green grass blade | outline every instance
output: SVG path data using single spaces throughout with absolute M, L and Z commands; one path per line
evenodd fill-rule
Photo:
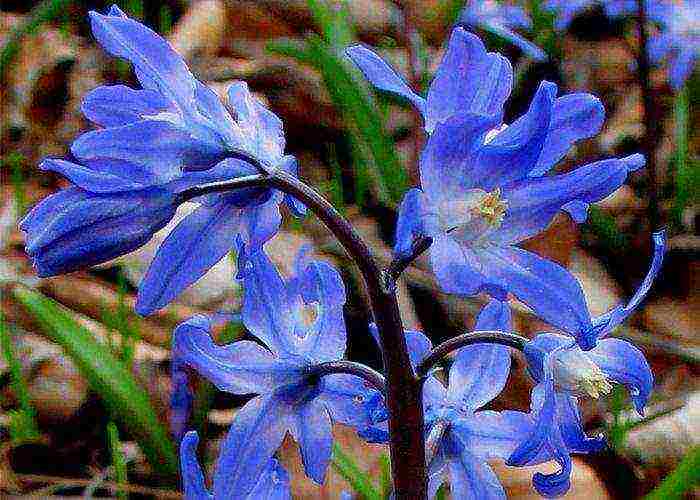
M 689 89 L 685 86 L 676 96 L 674 103 L 674 132 L 676 149 L 675 156 L 675 197 L 673 211 L 674 219 L 681 226 L 684 209 L 700 196 L 700 170 L 697 162 L 689 158 L 688 136 L 689 128 Z
M 674 471 L 665 478 L 660 485 L 647 496 L 645 500 L 668 500 L 684 498 L 685 494 L 700 484 L 700 446 L 694 446 L 688 453 Z
M 109 422 L 107 426 L 107 433 L 110 451 L 112 459 L 112 465 L 114 472 L 114 479 L 117 484 L 122 486 L 127 484 L 127 465 L 126 458 L 123 453 L 121 448 L 121 444 L 116 424 L 113 422 Z M 117 497 L 121 500 L 126 500 L 129 496 L 122 490 L 117 491 Z
M 9 368 L 10 376 L 10 386 L 14 395 L 17 400 L 19 409 L 11 413 L 11 423 L 10 428 L 11 440 L 14 445 L 18 445 L 36 440 L 41 436 L 36 422 L 36 414 L 30 400 L 28 386 L 22 374 L 21 365 L 15 354 L 9 330 L 3 318 L 2 313 L 0 313 L 0 348 Z
M 178 470 L 176 452 L 166 427 L 159 421 L 147 394 L 135 380 L 132 374 L 110 351 L 106 346 L 97 342 L 91 333 L 76 322 L 68 311 L 57 303 L 37 292 L 25 288 L 17 287 L 14 291 L 15 296 L 38 321 L 49 338 L 63 347 L 66 353 L 73 361 L 96 393 L 100 395 L 111 410 L 115 420 L 119 421 L 123 427 L 133 434 L 154 470 L 161 475 L 175 476 Z
M 343 452 L 342 448 L 335 442 L 333 448 L 332 464 L 337 471 L 349 482 L 356 493 L 366 500 L 381 500 L 382 496 L 375 488 L 368 474 L 362 471 L 352 458 Z

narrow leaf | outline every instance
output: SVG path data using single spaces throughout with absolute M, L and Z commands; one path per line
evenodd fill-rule
M 338 444 L 334 442 L 333 449 L 332 463 L 334 467 L 350 484 L 356 493 L 366 500 L 379 500 L 383 498 L 374 486 L 368 474 L 362 471 L 352 458 L 346 454 Z
M 98 343 L 90 332 L 75 321 L 69 311 L 54 301 L 37 292 L 17 286 L 14 291 L 15 296 L 38 321 L 48 337 L 62 347 L 91 385 L 92 389 L 102 397 L 123 427 L 133 434 L 154 470 L 162 475 L 173 476 L 177 474 L 177 456 L 168 432 L 158 419 L 147 394 L 121 362 L 115 357 L 105 345 Z

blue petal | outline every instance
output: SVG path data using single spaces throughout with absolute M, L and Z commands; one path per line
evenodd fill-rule
M 297 350 L 295 343 L 295 314 L 289 301 L 286 285 L 278 271 L 263 250 L 251 254 L 244 269 L 239 269 L 244 289 L 242 316 L 247 329 L 266 344 L 271 351 L 277 355 L 283 355 L 296 354 Z
M 453 30 L 447 49 L 428 92 L 427 103 L 426 130 L 431 132 L 437 123 L 444 121 L 454 115 L 462 113 L 469 113 L 501 116 L 504 103 L 511 93 L 513 82 L 513 72 L 509 61 L 499 54 L 486 52 L 485 46 L 478 37 L 459 27 Z
M 290 384 L 301 377 L 303 368 L 277 359 L 267 350 L 255 342 L 242 340 L 226 345 L 217 345 L 211 337 L 211 321 L 207 316 L 198 315 L 177 326 L 173 334 L 172 347 L 173 365 L 179 369 L 186 366 L 192 368 L 223 391 L 235 394 L 269 393 L 277 387 Z
M 199 440 L 197 433 L 194 431 L 189 431 L 183 438 L 180 445 L 180 450 L 181 472 L 184 492 L 186 499 L 197 500 L 213 500 L 213 496 L 206 488 L 204 475 L 196 456 L 196 452 Z
M 140 183 L 130 174 L 143 169 L 135 168 L 125 162 L 113 162 L 99 166 L 104 168 L 95 168 L 95 166 L 86 166 L 59 159 L 44 159 L 39 166 L 41 170 L 51 171 L 61 174 L 82 189 L 95 193 L 105 193 L 137 190 L 159 182 L 156 178 L 151 177 L 151 182 Z
M 540 318 L 572 335 L 578 335 L 591 327 L 591 321 L 584 295 L 579 283 L 567 270 L 557 264 L 522 249 L 514 247 L 500 247 L 490 246 L 474 251 L 483 267 L 482 271 L 487 275 L 490 283 L 512 293 L 521 301 L 530 307 Z
M 459 244 L 455 239 L 448 235 L 438 235 L 434 239 L 430 249 L 430 256 L 431 266 L 441 290 L 447 293 L 459 294 L 471 296 L 480 292 L 487 280 L 486 276 L 480 272 L 482 267 L 478 257 L 474 251 Z
M 653 388 L 653 375 L 649 365 L 641 351 L 630 343 L 623 340 L 613 338 L 600 340 L 593 349 L 587 352 L 589 356 L 605 374 L 615 381 L 626 386 L 629 391 L 638 413 L 642 414 L 649 397 Z
M 233 246 L 234 235 L 239 232 L 245 216 L 235 207 L 223 202 L 210 206 L 201 206 L 181 221 L 165 240 L 158 251 L 139 287 L 136 309 L 142 315 L 146 315 L 164 307 L 188 287 L 199 279 L 213 266 L 222 259 Z
M 645 298 L 661 268 L 665 251 L 666 241 L 666 236 L 665 231 L 660 231 L 652 235 L 654 242 L 654 255 L 647 274 L 635 293 L 628 303 L 620 305 L 602 315 L 594 319 L 594 327 L 590 332 L 590 343 L 594 344 L 596 339 L 605 337 L 621 324 L 629 317 Z
M 324 483 L 327 468 L 331 459 L 333 439 L 331 419 L 325 405 L 316 398 L 301 406 L 296 414 L 295 424 L 292 428 L 292 434 L 299 445 L 303 464 L 306 475 L 319 485 Z
M 342 358 L 346 347 L 346 332 L 343 309 L 346 299 L 345 289 L 342 279 L 337 270 L 325 262 L 317 261 L 312 261 L 305 265 L 297 277 L 299 281 L 299 290 L 305 304 L 315 303 L 318 307 L 316 320 L 303 331 L 303 339 L 299 347 L 299 354 L 303 353 L 318 362 L 330 361 Z
M 561 435 L 567 447 L 571 452 L 582 453 L 596 453 L 602 451 L 606 444 L 605 438 L 601 436 L 593 438 L 589 438 L 584 432 L 578 407 L 576 398 L 567 394 L 558 393 L 557 396 L 557 412 Z
M 180 370 L 178 366 L 173 365 L 171 371 L 171 379 L 172 389 L 170 401 L 170 413 L 169 420 L 171 432 L 176 440 L 181 438 L 187 429 L 194 396 L 189 386 L 189 378 L 186 371 Z
M 544 363 L 547 355 L 554 350 L 567 345 L 573 345 L 572 337 L 551 333 L 540 333 L 532 340 L 525 345 L 523 352 L 527 361 L 527 367 L 530 374 L 535 381 L 539 383 L 544 379 Z
M 681 89 L 691 74 L 698 59 L 698 43 L 689 40 L 684 42 L 688 47 L 683 46 L 672 55 L 669 61 L 669 81 L 673 89 L 677 91 Z
M 250 92 L 245 82 L 236 82 L 229 87 L 228 91 L 229 103 L 236 114 L 236 119 L 244 145 L 245 150 L 257 158 L 269 163 L 271 168 L 276 168 L 283 156 L 285 145 L 285 140 L 282 121 L 275 114 L 260 103 Z
M 399 74 L 376 53 L 364 45 L 358 44 L 346 48 L 345 53 L 361 71 L 367 80 L 375 87 L 380 90 L 398 95 L 410 101 L 421 114 L 425 115 L 425 99 L 416 94 Z
M 477 344 L 459 349 L 449 374 L 449 399 L 462 407 L 472 410 L 476 410 L 494 399 L 504 388 L 509 374 L 511 362 L 510 349 L 506 346 L 491 344 Z M 510 331 L 512 324 L 510 313 L 510 309 L 507 304 L 493 299 L 482 310 L 477 319 L 475 330 L 491 330 Z
M 546 228 L 558 212 L 573 201 L 577 201 L 587 204 L 602 200 L 621 186 L 629 173 L 641 167 L 644 163 L 643 157 L 639 154 L 620 159 L 611 159 L 592 163 L 565 174 L 526 179 L 503 187 L 503 199 L 507 201 L 508 209 L 502 224 L 490 237 L 492 241 L 511 244 L 517 243 L 537 234 Z
M 157 91 L 165 97 L 174 101 L 182 111 L 191 108 L 194 95 L 194 79 L 182 58 L 176 53 L 167 41 L 145 26 L 122 15 L 115 15 L 111 12 L 107 17 L 91 10 L 90 17 L 93 34 L 97 40 L 107 52 L 114 56 L 126 59 L 133 63 L 136 74 L 144 88 Z
M 415 331 L 405 330 L 404 333 L 408 351 L 409 357 L 414 368 L 419 363 L 425 358 L 432 348 L 432 343 L 429 338 L 419 331 Z M 375 323 L 371 323 L 369 326 L 369 330 L 378 346 L 383 350 L 384 348 L 381 343 L 381 341 L 377 327 Z
M 242 144 L 240 132 L 237 125 L 217 94 L 211 89 L 197 80 L 195 80 L 195 100 L 196 108 L 200 115 L 208 121 L 208 127 L 216 131 L 224 140 L 228 146 L 238 147 Z
M 276 392 L 271 394 L 255 397 L 238 410 L 226 438 L 222 443 L 214 477 L 214 498 L 245 498 L 254 489 L 274 454 L 281 444 L 286 433 L 292 424 L 293 414 L 293 406 L 284 392 Z
M 467 189 L 482 187 L 481 182 L 485 174 L 483 165 L 479 164 L 479 149 L 483 146 L 485 135 L 499 123 L 498 117 L 491 115 L 478 115 L 466 113 L 461 113 L 436 124 L 433 134 L 429 137 L 420 159 L 421 184 L 424 191 L 434 203 L 444 199 L 451 199 L 462 196 Z
M 407 256 L 411 253 L 414 241 L 421 236 L 431 236 L 435 232 L 431 229 L 434 225 L 436 214 L 432 211 L 431 206 L 425 194 L 419 188 L 413 188 L 406 192 L 399 208 L 396 232 L 396 239 L 394 249 L 395 254 L 399 256 Z
M 360 430 L 368 427 L 376 421 L 372 416 L 373 409 L 368 408 L 371 399 L 379 404 L 380 399 L 375 399 L 379 393 L 373 387 L 369 387 L 363 379 L 355 376 L 343 374 L 334 374 L 323 377 L 321 384 L 321 391 L 318 397 L 327 407 L 334 422 L 338 422 Z
M 484 460 L 476 457 L 467 452 L 462 452 L 458 458 L 449 461 L 450 488 L 453 499 L 463 499 L 506 500 L 505 492 L 494 472 Z
M 20 229 L 26 233 L 26 250 L 41 278 L 65 273 L 99 264 L 128 253 L 142 246 L 175 215 L 175 205 L 172 194 L 162 189 L 153 188 L 126 193 L 100 194 L 89 193 L 77 188 L 68 188 L 44 199 L 19 223 Z
M 131 124 L 164 112 L 175 112 L 172 103 L 161 94 L 155 91 L 146 89 L 138 90 L 121 85 L 101 86 L 89 92 L 83 99 L 81 109 L 86 118 L 95 123 L 104 127 L 113 127 Z
M 564 157 L 575 142 L 593 136 L 599 132 L 605 120 L 605 110 L 601 101 L 595 96 L 585 93 L 574 93 L 557 98 L 554 104 L 548 134 L 542 151 L 534 169 L 530 172 L 529 176 L 539 176 L 547 172 L 560 160 Z
M 528 438 L 533 429 L 533 422 L 528 414 L 517 411 L 505 411 L 501 412 L 489 411 L 480 411 L 456 420 L 453 425 L 453 435 L 461 442 L 463 447 L 479 458 L 486 459 L 496 458 L 507 459 L 524 440 Z
M 284 200 L 285 205 L 287 205 L 293 215 L 299 218 L 303 218 L 307 213 L 307 208 L 301 201 L 290 195 L 285 193 Z M 295 157 L 288 155 L 283 158 L 280 168 L 284 171 L 298 178 L 298 162 Z
M 289 475 L 277 460 L 273 458 L 269 461 L 268 465 L 261 475 L 256 486 L 251 492 L 248 498 L 250 500 L 292 500 Z
M 182 169 L 198 170 L 211 168 L 226 157 L 226 152 L 223 143 L 207 141 L 195 137 L 190 130 L 179 123 L 161 120 L 145 120 L 118 127 L 98 130 L 86 133 L 77 138 L 71 146 L 71 151 L 75 157 L 86 163 L 101 160 L 121 160 L 145 167 L 157 177 L 170 181 L 179 175 Z
M 558 87 L 552 83 L 544 81 L 540 85 L 533 99 L 528 112 L 496 135 L 481 148 L 473 160 L 473 185 L 487 191 L 524 178 L 535 168 L 543 150 L 548 134 Z

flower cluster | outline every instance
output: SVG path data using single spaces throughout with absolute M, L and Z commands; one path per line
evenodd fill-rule
M 642 301 L 660 268 L 664 246 L 663 233 L 655 234 L 655 253 L 649 273 L 632 299 L 596 319 L 591 316 L 580 284 L 566 269 L 517 245 L 547 228 L 557 213 L 565 212 L 578 222 L 585 221 L 589 205 L 611 194 L 645 161 L 641 155 L 601 160 L 564 173 L 550 173 L 575 142 L 597 134 L 606 115 L 599 99 L 585 92 L 559 96 L 556 84 L 542 81 L 526 113 L 510 123 L 504 123 L 504 107 L 513 87 L 513 70 L 507 58 L 487 51 L 480 39 L 460 26 L 454 30 L 426 97 L 420 96 L 371 49 L 357 44 L 346 52 L 376 88 L 407 98 L 422 114 L 428 138 L 420 159 L 420 185 L 407 192 L 400 206 L 395 249 L 397 259 L 410 255 L 417 239 L 430 237 L 430 263 L 440 286 L 447 293 L 463 295 L 487 294 L 491 298 L 477 318 L 476 330 L 511 332 L 510 295 L 514 296 L 561 333 L 541 332 L 523 348 L 534 383 L 530 412 L 483 410 L 503 390 L 510 372 L 510 347 L 480 342 L 457 350 L 445 380 L 436 369 L 423 378 L 424 437 L 431 499 L 448 476 L 453 498 L 502 498 L 506 495 L 486 460 L 498 458 L 515 467 L 555 461 L 561 468 L 553 474 L 534 474 L 533 485 L 544 496 L 559 496 L 568 490 L 572 454 L 598 450 L 603 440 L 584 435 L 577 398 L 609 393 L 613 382 L 627 386 L 638 412 L 643 410 L 653 385 L 651 371 L 641 352 L 625 341 L 607 337 Z M 195 316 L 177 327 L 172 337 L 172 430 L 180 445 L 182 478 L 187 499 L 291 498 L 288 474 L 274 456 L 288 433 L 299 445 L 305 474 L 319 484 L 323 483 L 331 456 L 334 422 L 352 426 L 367 442 L 390 442 L 388 389 L 380 376 L 368 368 L 348 368 L 344 316 L 345 288 L 338 272 L 327 263 L 311 259 L 306 249 L 297 256 L 293 277 L 283 278 L 265 252 L 264 243 L 275 235 L 280 224 L 279 206 L 285 199 L 294 213 L 303 214 L 304 207 L 280 191 L 258 185 L 228 192 L 215 192 L 197 197 L 198 207 L 172 231 L 160 248 L 139 289 L 137 311 L 146 314 L 164 306 L 233 248 L 238 256 L 237 277 L 244 290 L 239 318 L 250 335 L 227 345 L 216 344 L 212 328 L 233 315 Z M 107 15 L 91 13 L 93 33 L 108 53 L 131 61 L 143 89 L 102 86 L 85 96 L 83 114 L 101 128 L 78 137 L 71 149 L 75 161 L 45 159 L 43 168 L 63 174 L 75 184 L 39 203 L 20 224 L 27 236 L 27 251 L 42 277 L 101 263 L 141 246 L 170 221 L 189 187 L 277 171 L 296 172 L 295 158 L 284 155 L 285 140 L 280 120 L 251 95 L 244 83 L 230 87 L 227 105 L 196 79 L 165 40 L 113 7 Z M 187 427 L 192 397 L 189 378 L 193 370 L 227 393 L 251 397 L 237 413 L 220 450 L 210 488 L 196 457 L 198 435 Z M 415 372 L 429 356 L 434 346 L 422 332 L 408 331 L 402 336 Z
M 245 176 L 257 172 L 256 167 L 235 157 L 238 151 L 254 156 L 266 167 L 296 172 L 296 160 L 284 154 L 285 141 L 281 121 L 253 97 L 244 82 L 229 87 L 227 108 L 210 89 L 194 78 L 182 59 L 165 40 L 145 26 L 129 18 L 114 5 L 106 16 L 92 11 L 90 17 L 94 36 L 109 54 L 131 61 L 142 90 L 119 85 L 98 87 L 85 97 L 81 107 L 85 117 L 102 128 L 80 135 L 70 147 L 75 161 L 44 159 L 40 168 L 65 175 L 74 185 L 39 203 L 19 225 L 26 234 L 26 249 L 41 277 L 51 276 L 102 263 L 139 248 L 172 219 L 181 200 L 178 193 L 193 185 Z M 252 189 L 231 194 L 201 197 L 199 208 L 182 220 L 162 244 L 139 288 L 137 310 L 144 315 L 163 307 L 226 255 L 238 235 L 256 249 L 275 234 L 281 221 L 279 207 L 283 194 L 270 190 Z M 289 202 L 297 210 L 297 203 Z

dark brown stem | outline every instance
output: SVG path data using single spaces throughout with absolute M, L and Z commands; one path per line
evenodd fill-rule
M 655 156 L 656 145 L 658 144 L 658 117 L 654 114 L 655 109 L 653 91 L 650 76 L 650 65 L 648 51 L 648 17 L 646 9 L 646 0 L 637 0 L 638 6 L 637 20 L 639 36 L 639 46 L 637 54 L 638 76 L 642 94 L 642 107 L 644 130 L 641 146 L 646 158 L 646 168 L 649 186 L 649 221 L 651 230 L 658 228 L 661 224 L 658 198 L 658 183 Z
M 509 346 L 522 351 L 528 341 L 528 339 L 519 335 L 498 331 L 476 331 L 457 336 L 446 341 L 432 349 L 430 353 L 420 362 L 416 368 L 417 375 L 422 378 L 427 376 L 432 368 L 446 356 L 452 352 L 466 346 L 482 343 L 489 343 Z
M 389 415 L 390 448 L 394 494 L 397 499 L 425 499 L 427 492 L 427 480 L 423 432 L 424 424 L 422 398 L 422 387 L 411 366 L 394 288 L 387 286 L 386 273 L 382 271 L 367 245 L 347 220 L 317 191 L 290 174 L 278 169 L 265 174 L 203 185 L 187 189 L 179 193 L 179 199 L 186 200 L 203 194 L 257 186 L 275 188 L 293 196 L 311 209 L 336 237 L 357 265 L 367 286 L 371 307 L 382 345 L 383 360 L 386 373 L 386 399 Z
M 348 374 L 356 376 L 363 379 L 384 395 L 386 388 L 386 383 L 384 377 L 378 372 L 367 366 L 362 364 L 344 360 L 337 361 L 325 362 L 311 367 L 309 370 L 311 376 L 315 376 L 322 377 L 334 374 Z
M 406 256 L 394 258 L 386 270 L 387 278 L 391 280 L 390 287 L 405 270 L 409 266 L 432 245 L 433 239 L 430 237 L 421 237 L 413 243 L 411 254 Z

